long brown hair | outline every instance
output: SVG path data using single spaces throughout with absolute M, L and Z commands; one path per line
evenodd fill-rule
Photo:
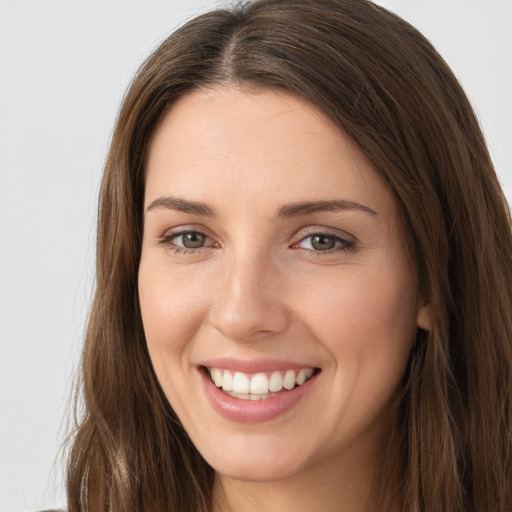
M 424 293 L 431 306 L 432 331 L 419 331 L 398 398 L 396 430 L 390 442 L 399 447 L 400 459 L 387 462 L 403 483 L 400 489 L 381 488 L 382 502 L 398 491 L 404 511 L 509 512 L 512 508 L 512 244 L 510 213 L 497 180 L 482 134 L 466 96 L 447 65 L 420 33 L 400 18 L 366 0 L 260 0 L 196 17 L 169 37 L 142 66 L 125 96 L 107 159 L 100 196 L 97 247 L 97 284 L 83 352 L 82 383 L 84 410 L 79 414 L 68 466 L 69 511 L 153 511 L 208 512 L 211 508 L 213 471 L 195 450 L 160 388 L 148 356 L 138 303 L 137 274 L 141 249 L 145 159 L 148 142 L 159 120 L 178 98 L 194 89 L 220 83 L 240 83 L 263 88 L 277 88 L 304 97 L 327 113 L 362 150 L 394 192 L 401 214 L 405 238 Z

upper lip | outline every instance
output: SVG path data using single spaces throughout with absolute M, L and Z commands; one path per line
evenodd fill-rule
M 212 368 L 217 368 L 251 374 L 263 372 L 271 372 L 281 370 L 287 370 L 292 369 L 299 370 L 305 368 L 319 368 L 316 365 L 309 362 L 302 362 L 270 358 L 260 359 L 245 360 L 228 357 L 221 357 L 202 361 L 198 366 L 202 366 Z

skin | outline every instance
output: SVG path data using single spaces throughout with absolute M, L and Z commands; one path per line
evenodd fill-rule
M 197 448 L 216 471 L 214 494 L 216 510 L 340 511 L 374 510 L 371 495 L 393 419 L 391 410 L 398 383 L 404 372 L 417 325 L 429 326 L 428 308 L 419 295 L 416 277 L 405 253 L 393 196 L 364 155 L 322 112 L 304 100 L 285 93 L 218 86 L 184 95 L 166 115 L 152 138 L 147 164 L 143 245 L 139 275 L 140 303 L 149 352 L 163 390 Z M 205 359 L 223 356 L 246 360 L 268 357 L 304 363 L 322 369 L 307 393 L 291 410 L 273 420 L 247 424 L 225 419 L 210 406 L 201 385 L 198 367 Z M 362 206 L 282 215 L 284 205 L 327 200 L 348 201 Z M 183 237 L 177 234 L 182 229 L 205 234 L 203 247 L 183 252 Z M 212 212 L 183 212 L 162 196 L 205 204 Z M 324 251 L 313 246 L 311 234 L 324 233 L 334 248 Z

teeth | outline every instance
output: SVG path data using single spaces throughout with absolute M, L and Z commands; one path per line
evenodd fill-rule
M 240 394 L 249 394 L 250 386 L 249 378 L 246 374 L 239 372 L 235 372 L 232 383 L 233 387 L 233 391 Z
M 231 371 L 225 370 L 223 374 L 222 387 L 224 391 L 232 391 L 233 389 L 233 375 Z
M 263 394 L 268 393 L 269 389 L 269 383 L 267 378 L 264 373 L 258 373 L 253 375 L 250 382 L 250 393 L 259 395 Z
M 274 392 L 280 392 L 283 386 L 283 380 L 281 374 L 276 371 L 272 373 L 272 374 L 269 381 L 269 391 Z
M 259 394 L 241 394 L 230 391 L 231 392 L 227 392 L 227 394 L 233 397 L 241 399 L 250 400 L 262 400 L 276 395 L 275 393 Z
M 209 371 L 211 378 L 215 385 L 228 394 L 237 398 L 248 400 L 256 400 L 268 398 L 283 390 L 291 390 L 296 386 L 300 386 L 314 375 L 314 368 L 304 368 L 300 370 L 275 371 L 270 374 L 262 373 L 258 373 L 250 375 L 240 372 L 234 372 L 217 368 L 210 368 Z
M 296 379 L 295 371 L 293 370 L 288 370 L 285 375 L 285 376 L 283 380 L 283 387 L 288 390 L 294 389 L 292 388 L 295 387 Z
M 213 370 L 213 374 L 212 376 L 216 386 L 218 387 L 222 387 L 223 375 L 222 371 L 216 368 Z
M 307 374 L 308 370 L 306 369 L 301 369 L 299 372 L 298 376 L 297 374 L 297 379 L 296 381 L 299 386 L 303 384 L 306 380 L 307 378 Z

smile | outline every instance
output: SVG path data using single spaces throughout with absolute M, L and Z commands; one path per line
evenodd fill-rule
M 247 423 L 254 423 L 270 421 L 290 413 L 300 403 L 312 396 L 313 390 L 318 388 L 317 382 L 322 372 L 321 368 L 272 359 L 253 361 L 234 360 L 229 358 L 217 358 L 216 360 L 208 361 L 197 367 L 199 376 L 203 384 L 202 388 L 209 403 L 216 412 L 229 421 Z
M 264 400 L 275 396 L 282 391 L 289 391 L 297 387 L 302 385 L 313 376 L 315 372 L 315 368 L 303 368 L 299 370 L 292 369 L 286 370 L 279 370 L 271 372 L 263 372 L 252 374 L 248 374 L 238 371 L 233 371 L 219 368 L 207 367 L 207 371 L 210 376 L 212 382 L 226 394 L 235 398 L 246 400 Z

